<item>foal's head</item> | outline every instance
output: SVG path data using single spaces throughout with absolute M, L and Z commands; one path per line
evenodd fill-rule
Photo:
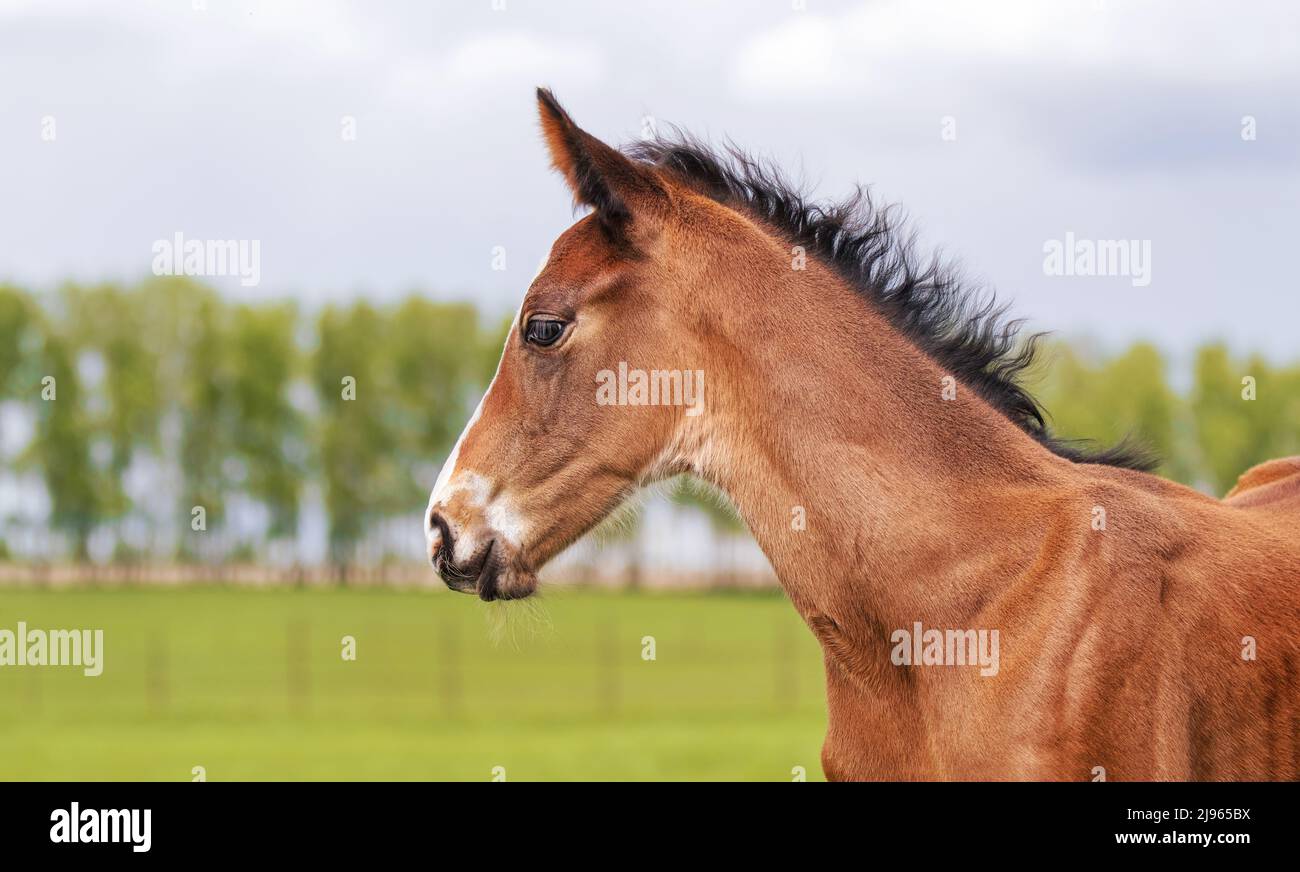
M 541 125 L 554 167 L 562 174 L 578 203 L 592 210 L 555 240 L 548 261 L 529 287 L 508 337 L 496 375 L 438 477 L 425 518 L 429 558 L 450 587 L 488 600 L 525 597 L 536 589 L 536 569 L 610 513 L 639 483 L 684 469 L 681 448 L 702 425 L 702 287 L 708 272 L 728 265 L 702 256 L 691 242 L 690 222 L 709 220 L 711 229 L 725 233 L 729 214 L 734 232 L 743 237 L 746 226 L 727 210 L 676 185 L 645 162 L 635 161 L 579 129 L 548 91 L 538 91 Z
M 735 153 L 729 161 L 690 141 L 642 142 L 630 157 L 580 130 L 547 91 L 538 91 L 542 129 L 554 165 L 589 214 L 556 239 L 548 261 L 527 291 L 493 381 L 439 476 L 425 517 L 430 559 L 450 587 L 489 599 L 527 597 L 536 587 L 535 570 L 610 513 L 638 484 L 688 470 L 716 479 L 750 475 L 734 458 L 783 453 L 763 428 L 775 409 L 787 415 L 800 403 L 834 430 L 858 427 L 854 411 L 903 394 L 913 399 L 899 414 L 938 414 L 920 404 L 949 373 L 966 386 L 962 411 L 994 422 L 1010 452 L 1049 450 L 1069 460 L 1148 469 L 1152 460 L 1124 446 L 1095 453 L 1051 437 L 1039 406 L 1018 381 L 1033 359 L 1033 342 L 1022 346 L 999 306 L 964 287 L 938 265 L 917 264 L 887 215 L 861 196 L 834 207 L 812 203 L 764 165 Z M 949 416 L 946 427 L 921 425 L 916 437 L 970 439 Z M 844 395 L 852 375 L 869 372 L 854 396 Z M 816 367 L 836 370 L 829 380 Z

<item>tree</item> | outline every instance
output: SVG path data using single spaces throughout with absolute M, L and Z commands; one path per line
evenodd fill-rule
M 83 403 L 80 381 L 74 363 L 75 350 L 67 339 L 48 327 L 47 323 L 40 352 L 41 383 L 29 386 L 36 412 L 36 435 L 23 460 L 40 467 L 50 505 L 49 527 L 69 537 L 73 558 L 83 560 L 87 557 L 90 535 L 102 517 L 107 481 L 92 461 L 91 431 Z
M 36 364 L 38 351 L 42 340 L 39 330 L 39 314 L 27 295 L 15 287 L 0 284 L 0 412 L 7 406 L 17 409 L 31 406 L 35 400 L 32 393 L 40 378 Z M 8 548 L 0 538 L 0 559 L 8 559 Z
M 17 288 L 0 284 L 0 402 L 9 399 L 26 397 L 27 387 L 35 371 L 31 363 L 35 358 L 33 353 L 38 347 L 41 340 L 37 329 L 39 316 L 28 296 Z
M 92 379 L 80 385 L 85 397 L 86 422 L 96 446 L 105 446 L 105 455 L 97 464 L 102 474 L 102 490 L 99 495 L 100 523 L 121 521 L 134 510 L 124 485 L 126 473 L 134 461 L 144 455 L 157 455 L 163 394 L 158 390 L 158 337 L 164 333 L 141 293 L 106 284 L 91 286 L 67 285 L 60 290 L 58 312 L 63 329 L 77 352 L 79 362 L 91 364 Z M 120 555 L 126 552 L 119 534 L 116 551 Z
M 1190 456 L 1191 429 L 1184 403 L 1167 383 L 1165 359 L 1153 345 L 1139 341 L 1120 354 L 1106 358 L 1060 343 L 1046 346 L 1038 376 L 1041 382 L 1035 393 L 1046 409 L 1054 435 L 1109 445 L 1128 438 L 1152 450 L 1160 459 L 1159 472 L 1182 482 L 1193 483 L 1197 475 Z
M 230 312 L 227 341 L 228 373 L 226 400 L 230 407 L 225 419 L 230 422 L 230 453 L 239 464 L 242 481 L 236 486 L 267 508 L 270 518 L 267 534 L 271 539 L 296 533 L 300 484 L 305 470 L 306 454 L 304 416 L 291 402 L 289 390 L 300 363 L 296 337 L 297 309 L 291 304 L 237 306 Z
M 180 551 L 182 557 L 196 556 L 198 543 L 189 524 L 194 509 L 202 508 L 206 522 L 205 533 L 223 523 L 227 486 L 225 462 L 231 451 L 228 419 L 230 380 L 227 335 L 227 309 L 215 294 L 199 291 L 193 300 L 193 306 L 178 315 L 176 327 L 185 349 L 176 386 L 179 412 L 179 468 L 181 476 L 180 515 L 184 520 Z
M 1300 367 L 1276 368 L 1257 355 L 1246 361 L 1234 360 L 1224 344 L 1213 344 L 1201 348 L 1196 355 L 1191 404 L 1195 421 L 1197 444 L 1209 478 L 1218 494 L 1225 493 L 1248 468 L 1269 458 L 1300 453 Z
M 341 566 L 352 562 L 352 552 L 371 519 L 379 516 L 396 477 L 394 458 L 396 444 L 392 428 L 388 425 L 386 404 L 391 403 L 392 390 L 381 362 L 388 326 L 382 313 L 363 301 L 346 308 L 327 306 L 316 319 L 317 347 L 311 365 L 319 408 L 319 459 L 327 514 L 331 561 Z

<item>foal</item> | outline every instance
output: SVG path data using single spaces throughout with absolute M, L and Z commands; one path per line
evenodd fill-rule
M 553 164 L 589 213 L 559 237 L 524 300 L 493 381 L 437 479 L 426 516 L 429 557 L 450 587 L 490 600 L 525 597 L 536 589 L 536 570 L 647 482 L 689 472 L 714 483 L 733 500 L 824 652 L 830 720 L 821 763 L 831 779 L 1252 779 L 1300 777 L 1300 457 L 1256 466 L 1223 502 L 1141 471 L 1144 460 L 1123 448 L 1092 455 L 1050 438 L 1037 405 L 1016 380 L 1033 355 L 991 305 L 963 291 L 938 267 L 918 268 L 881 213 L 861 196 L 838 208 L 809 205 L 775 172 L 737 153 L 721 156 L 690 140 L 655 140 L 619 152 L 577 127 L 548 91 L 540 90 L 541 127 Z M 699 406 L 680 401 L 671 374 L 707 379 Z M 608 391 L 611 372 L 629 385 Z

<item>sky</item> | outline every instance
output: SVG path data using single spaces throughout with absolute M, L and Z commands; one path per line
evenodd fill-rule
M 1177 354 L 1214 337 L 1288 361 L 1300 355 L 1300 280 L 1294 267 L 1300 210 L 1300 9 L 1292 2 L 1142 2 L 1138 0 L 831 2 L 824 0 L 696 0 L 692 2 L 345 2 L 334 0 L 119 2 L 0 0 L 0 275 L 0 280 L 46 290 L 63 281 L 135 280 L 150 273 L 157 239 L 257 240 L 261 281 L 211 280 L 238 299 L 295 297 L 309 304 L 364 296 L 387 301 L 413 291 L 443 299 L 472 299 L 491 313 L 512 313 L 554 238 L 575 218 L 564 185 L 548 168 L 537 128 L 534 87 L 549 84 L 580 125 L 610 142 L 625 142 L 669 124 L 766 155 L 828 199 L 843 196 L 858 182 L 906 209 L 924 250 L 943 249 L 973 281 L 994 287 L 1032 327 L 1115 345 L 1144 337 Z M 1133 241 L 1144 275 L 1050 275 L 1045 249 L 1068 241 Z

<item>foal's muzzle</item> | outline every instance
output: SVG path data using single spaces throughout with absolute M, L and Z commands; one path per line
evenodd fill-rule
M 485 544 L 480 544 L 473 555 L 462 555 L 461 561 L 456 558 L 457 537 L 452 533 L 453 527 L 439 512 L 431 512 L 427 537 L 429 558 L 435 570 L 451 590 L 463 593 L 476 594 L 484 601 L 521 598 L 529 595 L 535 590 L 535 578 L 531 572 L 523 571 L 496 537 L 486 538 Z

